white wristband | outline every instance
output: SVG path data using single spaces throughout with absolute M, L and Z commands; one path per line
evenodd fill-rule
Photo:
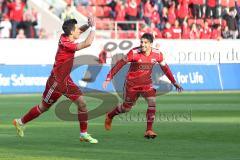
M 93 25 L 91 28 L 91 31 L 95 31 L 96 29 L 95 25 L 94 27 Z

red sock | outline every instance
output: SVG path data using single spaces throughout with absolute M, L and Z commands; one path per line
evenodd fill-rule
M 78 110 L 78 117 L 80 128 L 80 132 L 83 133 L 87 132 L 88 122 L 88 113 L 89 112 L 85 111 Z
M 147 110 L 146 116 L 147 120 L 147 130 L 152 130 L 152 126 L 155 118 L 156 108 L 155 106 L 149 106 Z
M 28 113 L 21 118 L 22 123 L 25 124 L 32 120 L 36 118 L 42 113 L 39 108 L 39 105 L 36 106 L 32 108 L 31 109 Z
M 122 108 L 121 110 L 122 105 L 118 105 L 120 106 L 115 107 L 112 111 L 108 113 L 108 117 L 112 119 L 113 117 L 121 113 L 122 113 Z

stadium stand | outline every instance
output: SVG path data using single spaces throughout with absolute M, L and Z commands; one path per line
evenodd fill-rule
M 98 31 L 97 38 L 121 38 L 119 39 L 137 38 L 143 32 L 152 32 L 158 38 L 185 39 L 190 36 L 184 35 L 186 30 L 191 30 L 193 24 L 196 26 L 196 32 L 200 32 L 204 30 L 205 22 L 208 23 L 209 30 L 208 35 L 201 38 L 201 36 L 193 36 L 194 38 L 201 39 L 218 39 L 225 38 L 224 34 L 227 26 L 230 34 L 230 38 L 235 39 L 239 38 L 240 20 L 240 0 L 92 0 L 88 1 L 84 0 L 61 0 L 65 2 L 61 6 L 53 0 L 44 0 L 48 2 L 50 14 L 55 14 L 59 19 L 63 20 L 68 17 L 66 11 L 67 9 L 77 11 L 81 15 L 86 16 L 90 13 L 93 13 L 97 18 L 97 29 Z M 5 28 L 9 28 L 9 23 L 4 21 L 11 21 L 11 36 L 6 36 L 6 30 L 1 31 L 2 38 L 15 38 L 17 33 L 17 29 L 23 28 L 27 38 L 37 38 L 41 28 L 38 24 L 37 15 L 38 13 L 27 5 L 26 1 L 20 0 L 13 0 L 13 2 L 7 2 L 7 0 L 1 0 L 0 3 L 2 19 L 1 25 L 6 25 Z M 22 9 L 16 14 L 13 6 L 18 3 L 22 5 Z M 216 28 L 220 27 L 220 36 L 210 36 L 216 33 Z M 179 33 L 179 36 L 174 35 L 175 31 Z M 73 17 L 77 15 L 75 12 L 74 15 L 70 15 L 69 17 Z M 26 14 L 29 17 L 26 23 Z M 187 21 L 187 25 L 183 25 Z M 176 30 L 176 23 L 178 23 Z M 165 35 L 167 31 L 168 36 Z

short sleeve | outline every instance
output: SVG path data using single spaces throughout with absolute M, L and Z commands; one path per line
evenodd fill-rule
M 77 50 L 77 43 L 69 42 L 63 42 L 62 45 L 66 48 L 70 50 L 75 51 Z
M 164 58 L 162 53 L 160 52 L 158 55 L 158 60 L 156 60 L 160 63 L 164 61 Z

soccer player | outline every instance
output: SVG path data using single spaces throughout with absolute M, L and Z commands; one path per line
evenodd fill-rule
M 76 84 L 73 81 L 70 76 L 71 69 L 72 69 L 75 51 L 77 51 L 90 46 L 94 40 L 95 32 L 95 19 L 91 15 L 88 19 L 88 23 L 80 27 L 78 25 L 76 19 L 71 19 L 67 20 L 63 23 L 62 28 L 64 32 L 61 36 L 58 45 L 58 49 L 56 54 L 55 61 L 51 74 L 47 81 L 44 93 L 43 92 L 42 100 L 40 104 L 35 106 L 26 114 L 22 117 L 18 119 L 14 119 L 13 123 L 16 128 L 17 133 L 20 137 L 24 137 L 24 125 L 36 118 L 46 111 L 63 95 L 67 97 L 77 105 L 78 109 L 78 117 L 80 128 L 80 141 L 85 141 L 91 143 L 98 143 L 98 141 L 90 136 L 87 132 L 88 122 L 87 124 L 88 117 L 86 105 L 83 99 L 83 95 Z M 91 27 L 91 30 L 84 42 L 78 43 L 74 42 L 79 38 L 80 34 L 86 31 L 86 30 Z
M 141 38 L 140 45 L 141 46 L 131 49 L 126 56 L 122 59 L 118 61 L 108 74 L 106 79 L 103 83 L 103 88 L 106 89 L 108 85 L 114 76 L 125 64 L 130 63 L 130 67 L 128 72 L 126 78 L 124 89 L 124 102 L 116 107 L 110 112 L 106 113 L 105 126 L 105 130 L 110 130 L 111 126 L 112 120 L 116 115 L 130 111 L 134 105 L 139 96 L 142 95 L 146 100 L 148 104 L 148 107 L 146 115 L 147 121 L 147 127 L 146 131 L 144 135 L 145 138 L 154 138 L 158 135 L 153 131 L 152 125 L 153 125 L 156 109 L 156 90 L 153 88 L 152 83 L 151 75 L 154 64 L 158 63 L 165 74 L 178 91 L 181 92 L 183 89 L 176 81 L 173 76 L 171 70 L 165 62 L 162 53 L 157 49 L 152 48 L 153 39 L 153 35 L 149 33 L 144 33 Z

